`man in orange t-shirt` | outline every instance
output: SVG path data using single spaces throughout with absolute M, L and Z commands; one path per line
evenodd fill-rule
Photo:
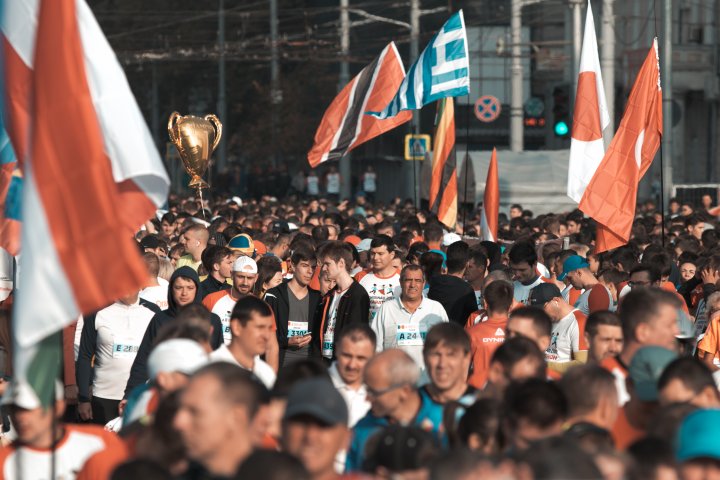
M 499 280 L 493 282 L 485 288 L 483 300 L 487 313 L 487 320 L 474 325 L 468 330 L 471 340 L 471 350 L 473 366 L 473 370 L 467 383 L 478 389 L 483 388 L 486 382 L 491 358 L 495 350 L 505 341 L 505 329 L 507 322 L 509 309 L 513 301 L 513 286 L 508 282 Z

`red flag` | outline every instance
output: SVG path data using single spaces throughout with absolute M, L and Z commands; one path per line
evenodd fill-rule
M 598 222 L 598 231 L 595 249 L 596 253 L 602 252 L 624 245 L 629 241 L 635 213 L 638 183 L 651 164 L 661 142 L 662 132 L 662 94 L 660 86 L 658 46 L 656 38 L 652 47 L 642 65 L 629 96 L 625 112 L 619 127 L 602 161 L 587 187 L 578 208 Z
M 326 111 L 315 135 L 314 144 L 308 155 L 308 161 L 313 168 L 325 161 L 339 159 L 359 145 L 412 119 L 412 113 L 407 111 L 384 121 L 364 113 L 369 110 L 380 111 L 389 103 L 405 77 L 405 71 L 394 43 L 392 41 L 371 64 L 367 66 L 343 88 Z
M 457 207 L 458 187 L 456 167 L 455 136 L 455 127 L 453 99 L 449 97 L 438 101 L 435 140 L 432 156 L 432 173 L 429 198 L 430 207 L 432 212 L 437 214 L 439 221 L 449 228 L 454 227 L 457 219 Z
M 482 236 L 484 240 L 495 242 L 497 239 L 499 210 L 499 187 L 498 170 L 496 149 L 493 148 L 486 181 L 481 218 Z

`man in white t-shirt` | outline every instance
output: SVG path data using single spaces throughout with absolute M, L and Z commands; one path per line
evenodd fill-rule
M 157 255 L 150 252 L 145 252 L 143 257 L 148 273 L 148 282 L 145 288 L 141 290 L 139 296 L 143 299 L 158 306 L 159 310 L 164 310 L 168 308 L 168 282 L 158 277 L 160 265 L 159 259 Z
M 365 288 L 370 299 L 370 321 L 372 322 L 383 303 L 389 300 L 400 296 L 400 274 L 393 264 L 395 256 L 395 248 L 392 239 L 386 235 L 377 235 L 371 242 L 369 256 L 371 267 L 370 271 L 363 271 L 356 276 L 356 280 Z
M 513 274 L 514 299 L 518 302 L 528 304 L 528 298 L 531 290 L 545 281 L 542 276 L 538 274 L 537 267 L 537 253 L 534 245 L 530 242 L 519 242 L 514 244 L 509 253 L 509 261 Z
M 371 203 L 375 203 L 375 194 L 377 190 L 377 175 L 374 170 L 373 166 L 368 166 L 365 172 L 362 177 L 363 186 L 363 190 Z
M 370 408 L 370 403 L 367 398 L 367 391 L 363 381 L 363 373 L 365 365 L 375 354 L 376 337 L 372 329 L 367 324 L 352 324 L 340 332 L 336 341 L 336 359 L 331 365 L 328 371 L 333 384 L 342 396 L 348 406 L 348 427 L 352 428 L 361 419 L 366 415 Z M 345 468 L 346 453 L 344 450 L 336 455 L 335 468 L 338 473 L 342 473 Z
M 561 373 L 571 366 L 580 363 L 585 363 L 587 359 L 587 347 L 584 335 L 584 331 L 586 318 L 584 314 L 570 305 L 564 300 L 558 287 L 553 284 L 542 284 L 532 290 L 529 298 L 531 306 L 543 308 L 550 317 L 553 323 L 550 343 L 546 351 L 546 359 L 550 368 Z
M 339 195 L 342 181 L 336 167 L 332 166 L 326 175 L 326 191 L 329 199 L 336 201 L 339 199 Z
M 425 282 L 424 274 L 420 266 L 411 264 L 403 268 L 400 275 L 401 297 L 389 300 L 382 305 L 371 324 L 377 336 L 377 352 L 392 348 L 398 348 L 408 353 L 416 362 L 420 368 L 424 369 L 423 350 L 424 340 L 428 330 L 437 323 L 448 322 L 448 316 L 443 306 L 438 302 L 424 297 L 422 293 Z
M 271 337 L 275 334 L 274 330 L 275 324 L 272 311 L 268 304 L 261 300 L 250 295 L 246 295 L 236 302 L 231 314 L 230 321 L 231 340 L 230 345 L 222 345 L 216 350 L 210 354 L 210 361 L 215 362 L 227 362 L 235 364 L 254 373 L 269 390 L 275 384 L 276 375 L 273 369 L 259 357 L 266 351 Z
M 223 327 L 223 338 L 225 346 L 231 343 L 230 318 L 233 308 L 238 300 L 245 296 L 250 295 L 257 279 L 258 273 L 257 263 L 252 258 L 245 256 L 241 256 L 233 263 L 232 272 L 233 285 L 230 290 L 222 290 L 209 294 L 203 299 L 202 303 L 210 312 L 215 313 L 219 317 Z
M 306 181 L 305 179 L 306 185 L 306 192 L 308 196 L 315 197 L 319 195 L 319 179 L 315 171 L 311 170 L 307 176 Z

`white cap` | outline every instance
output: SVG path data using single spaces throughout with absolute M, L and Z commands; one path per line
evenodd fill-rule
M 233 267 L 233 272 L 240 272 L 252 274 L 257 274 L 258 270 L 257 263 L 251 258 L 247 256 L 242 256 L 235 260 Z
M 456 242 L 460 241 L 462 240 L 461 236 L 456 233 L 452 232 L 450 232 L 443 235 L 442 246 L 449 246 Z
M 360 252 L 369 251 L 371 245 L 372 239 L 368 238 L 364 239 L 362 239 L 358 244 L 356 248 L 358 252 Z
M 23 409 L 32 410 L 41 407 L 41 403 L 35 391 L 26 380 L 15 380 L 10 381 L 0 403 L 4 406 L 7 405 L 15 405 Z M 61 382 L 56 381 L 55 388 L 55 402 L 64 399 L 64 388 Z
M 208 363 L 208 357 L 207 353 L 198 342 L 192 340 L 179 338 L 177 339 L 171 339 L 160 343 L 153 349 L 148 358 L 147 366 L 150 379 L 155 379 L 158 373 L 163 372 L 178 372 L 191 375 L 197 370 Z

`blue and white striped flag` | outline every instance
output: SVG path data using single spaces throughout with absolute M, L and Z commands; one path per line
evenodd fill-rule
M 430 43 L 412 66 L 393 99 L 382 112 L 365 112 L 381 119 L 393 117 L 403 110 L 411 110 L 420 109 L 425 105 L 441 98 L 463 96 L 469 94 L 469 63 L 467 37 L 462 9 L 449 19 L 432 39 Z

